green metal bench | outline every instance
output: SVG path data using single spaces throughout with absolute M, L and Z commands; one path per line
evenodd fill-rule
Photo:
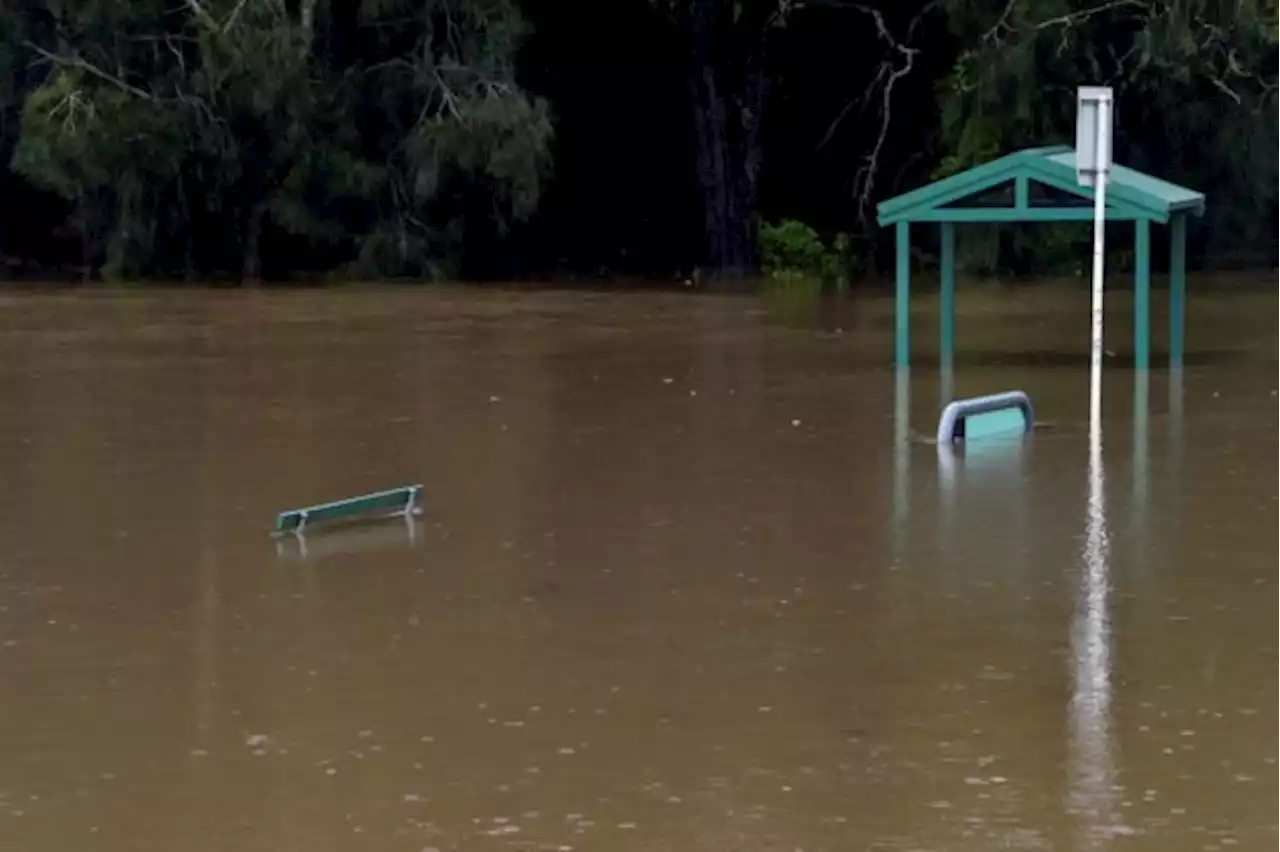
M 359 496 L 323 504 L 282 512 L 278 515 L 273 535 L 292 533 L 300 535 L 312 524 L 387 510 L 386 517 L 406 517 L 422 513 L 417 501 L 424 486 L 417 484 Z
M 974 439 L 1012 432 L 1029 433 L 1034 429 L 1034 414 L 1030 400 L 1023 391 L 1008 391 L 984 396 L 952 401 L 944 409 L 939 420 L 937 440 L 940 447 L 958 441 L 970 442 Z

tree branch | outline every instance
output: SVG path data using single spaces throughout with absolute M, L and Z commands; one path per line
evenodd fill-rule
M 314 23 L 315 11 L 317 0 L 301 0 L 300 7 L 300 18 L 301 24 L 307 36 L 308 50 L 310 47 L 311 41 L 314 31 Z
M 879 12 L 872 10 L 880 36 L 903 56 L 903 66 L 889 70 L 882 89 L 882 104 L 880 128 L 873 149 L 866 157 L 863 165 L 854 176 L 853 186 L 860 221 L 866 222 L 880 157 L 892 117 L 891 108 L 894 85 L 913 70 L 915 59 L 919 51 L 896 42 L 890 34 Z
M 438 85 L 441 98 L 441 105 L 440 112 L 446 112 L 462 123 L 467 124 L 465 119 L 458 107 L 455 93 L 445 80 L 438 67 L 432 67 L 432 73 Z M 419 118 L 419 124 L 424 119 L 430 103 L 429 98 Z
M 1008 1 L 997 21 L 979 38 L 982 43 L 997 42 L 1000 40 L 1002 30 L 1011 30 L 1012 28 L 1008 23 L 1016 4 L 1017 0 L 1008 0 Z
M 1042 20 L 1027 27 L 1028 32 L 1073 25 L 1096 15 L 1122 7 L 1150 8 L 1150 0 L 1108 0 L 1087 8 L 1077 10 Z M 1001 43 L 1005 33 L 1019 29 L 1013 19 L 1018 0 L 1008 0 L 997 21 L 980 36 L 980 42 L 989 45 L 997 45 Z
M 217 33 L 221 31 L 221 27 L 213 16 L 200 2 L 200 0 L 185 0 L 186 4 L 203 26 L 211 32 Z
M 857 208 L 857 220 L 864 225 L 867 221 L 882 153 L 892 119 L 892 99 L 895 85 L 914 70 L 914 63 L 921 49 L 908 46 L 923 19 L 936 6 L 936 0 L 925 4 L 911 20 L 901 41 L 893 36 L 880 9 L 858 3 L 851 3 L 840 0 L 811 0 L 817 5 L 827 5 L 859 11 L 870 16 L 875 24 L 878 40 L 883 41 L 897 57 L 882 62 L 860 102 L 865 107 L 878 87 L 881 98 L 879 127 L 871 151 L 863 157 L 863 164 L 853 177 L 853 193 Z M 833 121 L 817 145 L 819 149 L 829 143 L 839 126 L 848 116 L 859 101 L 850 101 Z
M 810 4 L 811 0 L 778 0 L 776 5 L 766 19 L 764 23 L 764 31 L 784 26 L 791 14 Z
M 1123 7 L 1147 8 L 1150 4 L 1145 0 L 1107 0 L 1109 1 L 1094 6 L 1046 19 L 1035 24 L 1031 30 L 1041 30 L 1056 26 L 1067 26 L 1089 18 L 1097 14 Z
M 237 4 L 225 18 L 220 28 L 220 32 L 224 35 L 228 33 L 246 4 L 248 0 L 240 0 Z
M 849 115 L 856 106 L 864 109 L 869 104 L 876 89 L 882 82 L 891 67 L 888 63 L 881 63 L 877 70 L 874 78 L 867 86 L 862 96 L 848 101 L 829 125 L 819 141 L 815 146 L 815 151 L 822 149 L 831 141 L 839 127 Z
M 1242 104 L 1242 99 L 1239 94 L 1230 88 L 1222 79 L 1211 74 L 1206 75 L 1211 84 L 1230 98 L 1238 105 Z
M 23 41 L 24 45 L 49 61 L 60 66 L 78 68 L 121 90 L 147 101 L 155 101 L 154 95 L 133 85 L 77 56 L 66 57 L 55 54 L 30 41 Z

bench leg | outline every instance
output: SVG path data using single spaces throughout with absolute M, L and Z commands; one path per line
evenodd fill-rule
M 419 488 L 410 488 L 407 497 L 406 503 L 402 513 L 406 518 L 410 518 L 420 511 L 417 503 Z

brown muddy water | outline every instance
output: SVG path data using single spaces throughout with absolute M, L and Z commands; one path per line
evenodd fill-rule
M 799 310 L 749 298 L 398 289 L 312 292 L 4 294 L 0 303 L 0 850 L 264 850 L 1199 850 L 1272 849 L 1277 841 L 1277 327 L 1274 283 L 1268 293 L 1199 295 L 1191 300 L 1186 368 L 1133 375 L 1124 295 L 1110 300 L 1101 455 L 1090 467 L 1087 294 L 1082 288 L 960 294 L 956 394 L 1024 388 L 1050 425 L 1020 447 L 954 457 L 929 444 L 942 393 L 930 299 L 919 299 L 912 373 L 891 371 L 891 303 L 877 297 Z M 278 511 L 411 482 L 425 483 L 425 516 L 275 542 L 267 534 Z

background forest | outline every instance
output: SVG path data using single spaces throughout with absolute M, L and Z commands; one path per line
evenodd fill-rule
M 1193 264 L 1217 267 L 1275 265 L 1277 254 L 1277 2 L 1261 0 L 583 0 L 3 0 L 0 11 L 0 267 L 3 277 L 189 280 L 528 278 L 583 275 L 748 282 L 765 266 L 847 282 L 886 264 L 887 236 L 874 226 L 877 201 L 1023 146 L 1072 141 L 1076 85 L 1102 83 L 1117 90 L 1117 160 L 1207 193 L 1208 213 L 1188 235 Z M 1087 227 L 961 229 L 965 264 L 984 272 L 1047 273 L 1077 265 L 1089 238 Z

